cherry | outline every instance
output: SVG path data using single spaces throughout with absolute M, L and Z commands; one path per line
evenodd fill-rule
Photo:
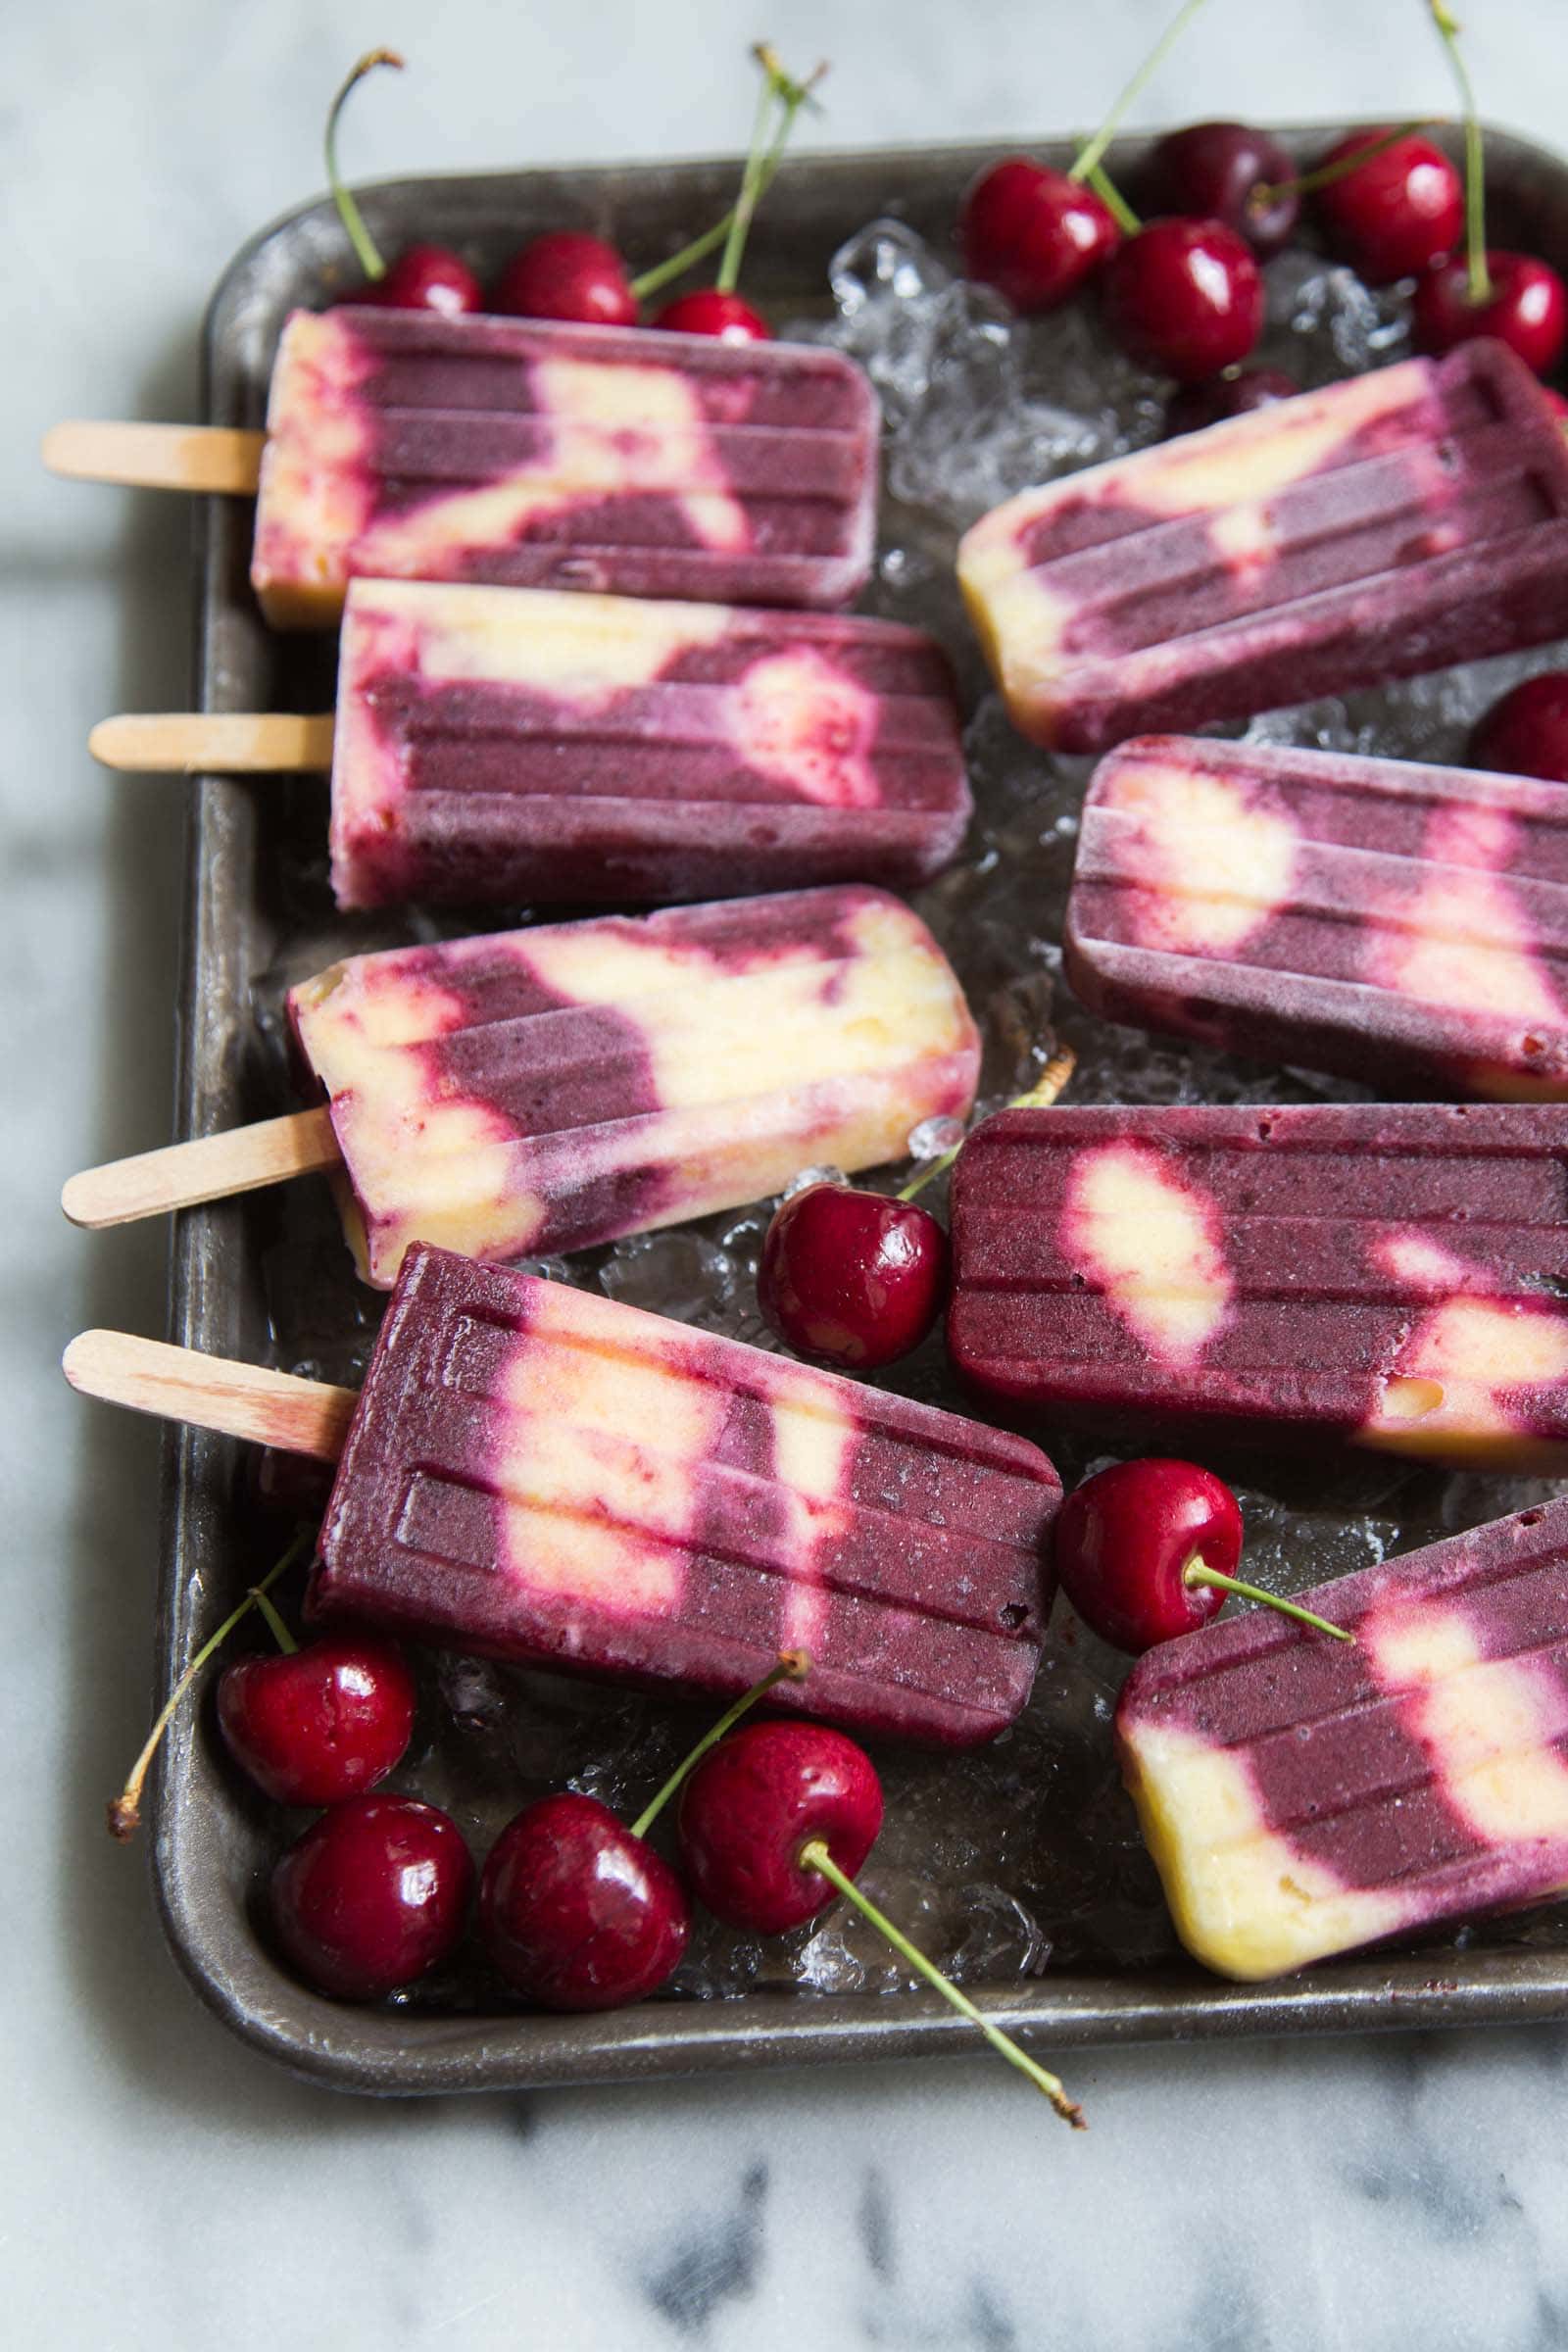
M 498 313 L 604 325 L 634 325 L 639 308 L 621 256 L 609 242 L 583 232 L 560 229 L 536 236 L 508 263 L 492 293 L 492 308 Z
M 1542 389 L 1543 397 L 1552 414 L 1561 420 L 1568 421 L 1568 398 L 1552 387 L 1544 385 Z
M 1091 187 L 1019 155 L 991 166 L 973 182 L 962 200 L 956 231 L 966 276 L 996 287 L 1020 314 L 1044 312 L 1061 305 L 1115 251 L 1121 233 L 1107 207 Z
M 949 1259 L 948 1236 L 932 1214 L 911 1201 L 821 1182 L 792 1196 L 775 1212 L 763 1242 L 758 1281 L 759 1303 L 771 1328 L 800 1355 L 862 1371 L 888 1364 L 914 1348 L 933 1327 L 946 1296 Z
M 1494 771 L 1568 783 L 1568 670 L 1544 672 L 1512 688 L 1481 717 L 1470 739 L 1469 757 L 1473 764 Z
M 1234 122 L 1208 122 L 1166 134 L 1153 147 L 1148 172 L 1152 209 L 1158 213 L 1217 220 L 1237 232 L 1261 256 L 1273 255 L 1289 241 L 1299 214 L 1299 199 L 1291 185 L 1296 167 L 1288 151 L 1270 135 Z
M 473 1879 L 472 1859 L 456 1825 L 438 1809 L 413 1799 L 369 1793 L 355 1796 L 327 1811 L 285 1851 L 271 1874 L 271 1911 L 278 1941 L 291 1964 L 316 1989 L 349 1999 L 373 2000 L 419 1978 L 451 1953 L 462 1936 Z
M 1172 397 L 1165 411 L 1165 437 L 1170 438 L 1298 396 L 1301 387 L 1280 369 L 1251 368 L 1185 388 Z
M 1568 293 L 1560 276 L 1545 262 L 1514 252 L 1489 250 L 1485 259 L 1491 293 L 1478 301 L 1471 298 L 1469 267 L 1463 258 L 1452 258 L 1424 274 L 1417 286 L 1413 309 L 1414 340 L 1421 351 L 1439 355 L 1473 337 L 1488 337 L 1503 342 L 1539 376 L 1551 371 L 1568 340 Z
M 220 1728 L 232 1756 L 269 1796 L 285 1805 L 327 1806 L 372 1787 L 394 1769 L 409 1747 L 416 1697 L 415 1681 L 400 1649 L 383 1638 L 344 1633 L 329 1636 L 284 1654 L 247 1656 L 228 1667 L 219 1682 L 217 1700 Z
M 1246 358 L 1254 347 L 1263 325 L 1264 304 L 1261 276 L 1248 245 L 1221 221 L 1161 219 L 1149 222 L 1119 247 L 1104 274 L 1105 311 L 1113 331 L 1132 356 L 1188 383 L 1210 375 Z
M 773 340 L 773 330 L 766 320 L 737 293 L 714 288 L 697 290 L 677 298 L 658 312 L 652 322 L 656 328 L 713 337 L 729 343 Z
M 341 299 L 352 304 L 429 311 L 445 318 L 479 313 L 484 307 L 480 281 L 456 253 L 441 245 L 422 243 L 407 248 L 379 278 L 368 281 Z
M 853 1882 L 880 1832 L 883 1808 L 880 1783 L 867 1755 L 844 1735 L 816 1724 L 772 1722 L 753 1725 L 719 1742 L 690 1776 L 681 1799 L 676 1831 L 683 1862 L 698 1895 L 719 1919 L 763 1934 L 779 1934 L 812 1917 L 838 1894 L 853 1904 L 912 1967 L 1046 2095 L 1063 2118 L 1081 2129 L 1084 2118 L 1057 2079 L 1031 2058 L 906 1937 Z
M 848 1877 L 858 1874 L 879 1834 L 883 1812 L 881 1786 L 868 1757 L 851 1739 L 825 1726 L 805 1722 L 766 1721 L 746 1727 L 716 1745 L 689 1778 L 680 1800 L 676 1829 L 681 1860 L 694 1891 L 710 1912 L 727 1924 L 764 1934 L 779 1934 L 808 1919 L 834 1899 L 834 1886 L 819 1873 L 800 1867 L 800 1848 L 818 1836 Z
M 1332 253 L 1350 264 L 1370 283 L 1378 286 L 1420 271 L 1448 254 L 1458 242 L 1464 225 L 1464 191 L 1459 172 L 1439 148 L 1423 137 L 1412 135 L 1390 143 L 1378 154 L 1318 189 L 1315 200 L 1316 217 Z M 1353 132 L 1330 150 L 1319 170 L 1334 168 L 1390 136 L 1386 128 Z
M 479 1893 L 479 1932 L 487 1953 L 512 1987 L 542 2008 L 572 2012 L 604 2009 L 638 2000 L 662 1984 L 679 1964 L 688 1938 L 691 1911 L 678 1878 L 652 1846 L 625 1827 L 608 1807 L 592 1797 L 568 1791 L 553 1794 L 524 1809 L 503 1831 L 484 1865 Z
M 1152 1457 L 1112 1466 L 1084 1482 L 1066 1499 L 1057 1522 L 1054 1554 L 1061 1586 L 1085 1622 L 1112 1644 L 1134 1653 L 1203 1625 L 1224 1605 L 1223 1589 L 1184 1582 L 1184 1571 L 1192 1560 L 1234 1577 L 1244 1544 L 1241 1512 L 1232 1492 L 1208 1471 L 1186 1461 Z
M 1110 1467 L 1084 1482 L 1067 1498 L 1056 1524 L 1055 1564 L 1060 1584 L 1079 1613 L 1095 1632 L 1120 1648 L 1136 1653 L 1200 1627 L 1219 1610 L 1228 1592 L 1251 1598 L 1336 1639 L 1351 1640 L 1348 1632 L 1293 1602 L 1235 1578 L 1244 1536 L 1237 1498 L 1223 1482 L 1200 1466 L 1183 1460 L 1151 1457 Z

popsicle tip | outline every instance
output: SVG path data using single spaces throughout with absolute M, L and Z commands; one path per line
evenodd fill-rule
M 67 1346 L 62 1357 L 62 1369 L 69 1384 L 80 1393 L 91 1393 L 93 1364 L 100 1358 L 106 1343 L 111 1343 L 116 1335 L 100 1329 L 90 1329 L 79 1334 Z
M 64 420 L 47 429 L 40 444 L 40 459 L 45 469 L 57 475 L 70 476 L 74 473 L 74 456 L 78 446 L 81 427 L 75 420 Z
M 80 1229 L 93 1229 L 99 1222 L 94 1179 L 97 1171 L 80 1171 L 69 1178 L 62 1187 L 60 1198 L 62 1210 L 69 1221 Z

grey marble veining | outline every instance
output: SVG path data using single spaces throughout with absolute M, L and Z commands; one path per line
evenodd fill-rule
M 1073 2139 L 992 2060 L 733 2079 L 652 2090 L 376 2107 L 305 2088 L 247 2054 L 191 1998 L 163 1952 L 140 1854 L 110 1846 L 100 1817 L 146 1727 L 158 1440 L 152 1427 L 70 1399 L 54 1368 L 63 1341 L 87 1322 L 160 1327 L 164 1239 L 156 1229 L 81 1238 L 59 1218 L 57 1184 L 72 1167 L 165 1138 L 182 818 L 177 785 L 100 774 L 82 749 L 90 721 L 114 709 L 178 707 L 186 683 L 188 517 L 172 503 L 48 481 L 33 462 L 38 433 L 61 414 L 190 415 L 204 295 L 237 242 L 318 185 L 320 106 L 350 57 L 373 39 L 404 47 L 412 69 L 364 96 L 344 139 L 355 175 L 730 147 L 750 111 L 743 44 L 770 31 L 796 62 L 835 61 L 816 138 L 842 143 L 1027 133 L 1089 120 L 1169 13 L 1169 0 L 998 0 L 964 11 L 944 0 L 800 0 L 765 23 L 732 1 L 426 7 L 295 0 L 210 10 L 191 0 L 60 0 L 11 17 L 0 128 L 7 366 L 0 387 L 7 467 L 0 526 L 5 838 L 0 973 L 10 1010 L 0 1206 L 9 1243 L 0 1481 L 12 1568 L 0 1659 L 8 1789 L 10 2088 L 0 2108 L 9 2315 L 19 2345 L 271 2347 L 665 2348 L 1164 2352 L 1538 2352 L 1568 2343 L 1568 2034 L 1558 2031 L 1075 2055 L 1070 2073 L 1095 2128 Z M 1418 0 L 1216 0 L 1139 111 L 1144 116 L 1413 114 L 1449 103 Z M 1548 142 L 1559 137 L 1565 31 L 1543 0 L 1492 0 L 1471 10 L 1469 56 L 1489 113 Z

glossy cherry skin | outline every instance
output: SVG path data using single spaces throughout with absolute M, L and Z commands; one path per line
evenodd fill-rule
M 1113 1466 L 1085 1481 L 1066 1499 L 1056 1525 L 1054 1552 L 1058 1580 L 1077 1611 L 1096 1633 L 1121 1649 L 1138 1654 L 1158 1642 L 1198 1629 L 1218 1612 L 1226 1596 L 1220 1589 L 1183 1584 L 1183 1571 L 1196 1554 L 1208 1567 L 1234 1577 L 1244 1542 L 1241 1516 L 1234 1494 L 1217 1477 L 1197 1465 L 1178 1459 L 1152 1457 Z
M 583 232 L 564 230 L 543 233 L 520 250 L 506 267 L 492 292 L 492 307 L 497 313 L 573 322 L 617 326 L 636 324 L 639 305 L 628 280 L 622 256 L 606 241 Z
M 860 1371 L 885 1365 L 911 1351 L 932 1329 L 947 1295 L 949 1262 L 948 1236 L 936 1219 L 918 1204 L 824 1182 L 791 1196 L 776 1211 L 763 1241 L 758 1280 L 759 1303 L 769 1324 L 797 1354 Z
M 482 289 L 476 276 L 454 251 L 437 245 L 421 244 L 408 248 L 387 270 L 382 278 L 367 284 L 344 299 L 356 304 L 429 311 L 446 318 L 481 312 L 484 306 Z
M 1428 272 L 1417 285 L 1412 316 L 1414 338 L 1420 351 L 1438 356 L 1474 337 L 1487 337 L 1505 343 L 1536 374 L 1544 375 L 1555 366 L 1568 339 L 1568 296 L 1561 277 L 1544 262 L 1512 252 L 1489 251 L 1487 258 L 1493 292 L 1487 302 L 1471 303 L 1467 265 L 1458 255 Z
M 318 1990 L 348 1999 L 372 2000 L 418 1979 L 451 1953 L 463 1935 L 473 1880 L 473 1864 L 460 1831 L 442 1811 L 414 1799 L 371 1793 L 353 1797 L 327 1811 L 286 1850 L 271 1873 L 271 1912 L 278 1942 L 297 1972 Z
M 868 1757 L 853 1740 L 826 1727 L 805 1722 L 764 1721 L 744 1727 L 717 1744 L 692 1773 L 679 1801 L 677 1836 L 682 1865 L 695 1895 L 721 1921 L 761 1934 L 779 1934 L 807 1920 L 835 1898 L 830 1881 L 799 1866 L 799 1851 L 810 1838 L 821 1838 L 833 1859 L 849 1878 L 857 1876 L 879 1833 L 883 1810 L 881 1787 Z
M 731 343 L 773 340 L 773 330 L 767 321 L 738 294 L 712 288 L 698 290 L 679 297 L 662 309 L 651 323 L 661 329 L 708 336 Z
M 1297 168 L 1289 152 L 1270 135 L 1237 122 L 1211 122 L 1192 125 L 1163 136 L 1152 151 L 1148 174 L 1151 212 L 1218 220 L 1242 236 L 1257 255 L 1270 256 L 1288 243 L 1298 219 L 1299 199 L 1293 193 L 1282 194 L 1261 205 L 1252 201 L 1259 187 L 1273 187 L 1296 177 Z
M 971 184 L 962 201 L 956 229 L 965 275 L 997 288 L 1019 313 L 1047 312 L 1064 302 L 1116 249 L 1122 232 L 1095 190 L 1024 157 L 1012 157 L 988 169 Z
M 1469 742 L 1471 763 L 1497 772 L 1568 783 L 1568 671 L 1548 671 L 1522 682 L 1499 699 L 1480 719 Z
M 395 1768 L 406 1752 L 412 1733 L 416 1695 L 414 1678 L 400 1649 L 382 1638 L 346 1632 L 324 1636 L 288 1654 L 261 1654 L 236 1660 L 220 1677 L 216 1697 L 220 1727 L 231 1755 L 270 1797 L 283 1804 L 323 1807 L 372 1788 Z
M 1165 411 L 1165 438 L 1172 438 L 1298 396 L 1301 388 L 1290 377 L 1278 369 L 1253 368 L 1187 387 L 1173 396 Z
M 1247 358 L 1257 342 L 1265 317 L 1262 279 L 1249 246 L 1221 221 L 1163 219 L 1151 221 L 1117 250 L 1104 272 L 1105 312 L 1113 332 L 1134 358 L 1186 383 L 1201 380 Z
M 567 2013 L 607 2009 L 639 2000 L 668 1979 L 684 1954 L 691 1911 L 678 1878 L 658 1853 L 595 1798 L 569 1791 L 553 1794 L 524 1809 L 503 1831 L 486 1861 L 479 1887 L 479 1932 L 488 1955 L 512 1987 L 536 2005 Z
M 1463 234 L 1464 193 L 1461 175 L 1441 150 L 1426 139 L 1412 133 L 1316 193 L 1313 210 L 1332 253 L 1352 266 L 1373 286 L 1420 272 L 1451 252 Z M 1322 163 L 1337 163 L 1387 134 L 1375 128 L 1350 134 L 1328 152 Z

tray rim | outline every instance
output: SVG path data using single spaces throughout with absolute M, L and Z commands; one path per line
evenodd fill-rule
M 852 2064 L 898 2056 L 974 2056 L 974 2031 L 929 1992 L 830 1995 L 786 1989 L 641 2006 L 585 2018 L 350 2007 L 310 1993 L 281 1970 L 255 1936 L 215 1934 L 205 1886 L 183 1838 L 200 1709 L 190 1707 L 172 1726 L 149 1804 L 151 1866 L 162 1924 L 177 1965 L 204 2003 L 252 2048 L 325 2087 L 387 2096 L 556 2087 L 698 2075 L 743 2065 Z M 1253 1985 L 1161 1972 L 1057 1977 L 970 1992 L 984 2012 L 1040 2052 L 1298 2033 L 1337 2034 L 1557 2021 L 1568 2016 L 1568 1941 L 1559 1949 L 1521 1947 L 1363 1955 Z M 244 786 L 209 777 L 196 779 L 188 802 L 175 1081 L 176 1133 L 201 1134 L 218 1122 L 207 1076 L 203 988 L 220 955 L 226 894 L 250 830 Z M 191 1624 L 204 1594 L 202 1522 L 220 1507 L 227 1442 L 171 1427 L 164 1447 L 157 1643 L 160 1688 L 167 1692 L 190 1652 Z M 397 176 L 356 187 L 370 216 L 434 185 L 445 193 L 514 191 L 520 201 L 566 182 L 588 197 L 737 168 L 735 157 L 702 157 Z M 1022 148 L 1049 162 L 1069 161 L 1073 143 L 1060 137 L 810 149 L 783 168 L 777 219 L 802 173 L 847 182 L 867 172 L 967 172 Z M 222 1208 L 190 1211 L 176 1220 L 170 1259 L 168 1334 L 187 1346 L 208 1345 L 224 1306 L 211 1269 L 222 1243 Z M 202 318 L 202 416 L 215 417 L 222 312 L 273 240 L 310 220 L 332 221 L 329 197 L 295 206 L 243 242 L 216 283 Z M 214 553 L 214 500 L 195 501 L 193 707 L 221 709 L 218 632 L 223 613 Z M 1568 202 L 1568 159 L 1490 121 L 1485 127 L 1493 165 L 1557 179 Z M 1361 122 L 1269 124 L 1290 143 L 1328 140 L 1364 125 Z M 1131 133 L 1118 146 L 1134 156 L 1146 138 Z M 897 196 L 864 217 L 899 213 Z

